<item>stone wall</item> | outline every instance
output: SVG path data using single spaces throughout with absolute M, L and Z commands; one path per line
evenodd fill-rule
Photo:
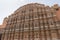
M 3 34 L 2 34 L 2 40 L 19 40 L 20 38 L 21 40 L 25 40 L 26 39 L 26 40 L 36 40 L 37 39 L 38 40 L 38 39 L 44 40 L 45 39 L 46 40 L 50 39 L 50 40 L 56 40 L 60 38 L 60 22 L 59 19 L 60 19 L 59 16 L 60 16 L 59 13 L 60 11 L 59 10 L 58 11 L 56 10 L 59 7 L 55 5 L 53 7 L 46 6 L 44 4 L 38 4 L 38 3 L 27 4 L 27 5 L 22 6 L 22 7 L 16 10 L 13 14 L 10 15 L 10 16 L 8 17 L 8 20 L 7 23 L 6 22 L 5 20 L 4 23 L 3 23 L 6 27 L 5 27 L 6 28 L 5 31 L 3 32 Z M 6 25 L 6 24 L 8 24 Z M 9 34 L 7 35 L 7 34 Z M 58 18 L 57 18 L 58 17 Z M 27 38 L 27 39 L 26 38 Z

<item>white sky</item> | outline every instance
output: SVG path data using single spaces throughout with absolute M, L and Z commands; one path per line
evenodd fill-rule
M 51 6 L 51 5 L 55 4 L 59 4 L 60 6 L 60 0 L 0 0 L 0 24 L 2 24 L 4 18 L 10 15 L 11 14 L 17 9 L 23 5 L 30 3 L 34 3 L 32 2 L 36 3 L 34 2 L 40 3 Z

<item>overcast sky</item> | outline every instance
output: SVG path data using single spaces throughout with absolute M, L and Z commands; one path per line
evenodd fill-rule
M 14 12 L 15 10 L 24 5 L 30 3 L 34 3 L 32 2 L 36 3 L 40 3 L 51 6 L 54 4 L 59 4 L 60 6 L 60 0 L 0 0 L 0 24 L 2 24 L 4 18 L 8 16 Z

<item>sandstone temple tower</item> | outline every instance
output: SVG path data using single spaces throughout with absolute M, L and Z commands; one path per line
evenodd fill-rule
M 57 4 L 51 7 L 47 6 L 43 5 L 45 4 L 34 3 L 30 3 L 32 4 L 28 4 L 21 7 L 17 9 L 14 13 L 9 16 L 8 15 L 8 20 L 5 28 L 3 32 L 2 31 L 2 36 L 1 40 L 60 40 L 60 19 L 58 17 L 59 14 L 56 14 L 56 13 L 60 8 Z

